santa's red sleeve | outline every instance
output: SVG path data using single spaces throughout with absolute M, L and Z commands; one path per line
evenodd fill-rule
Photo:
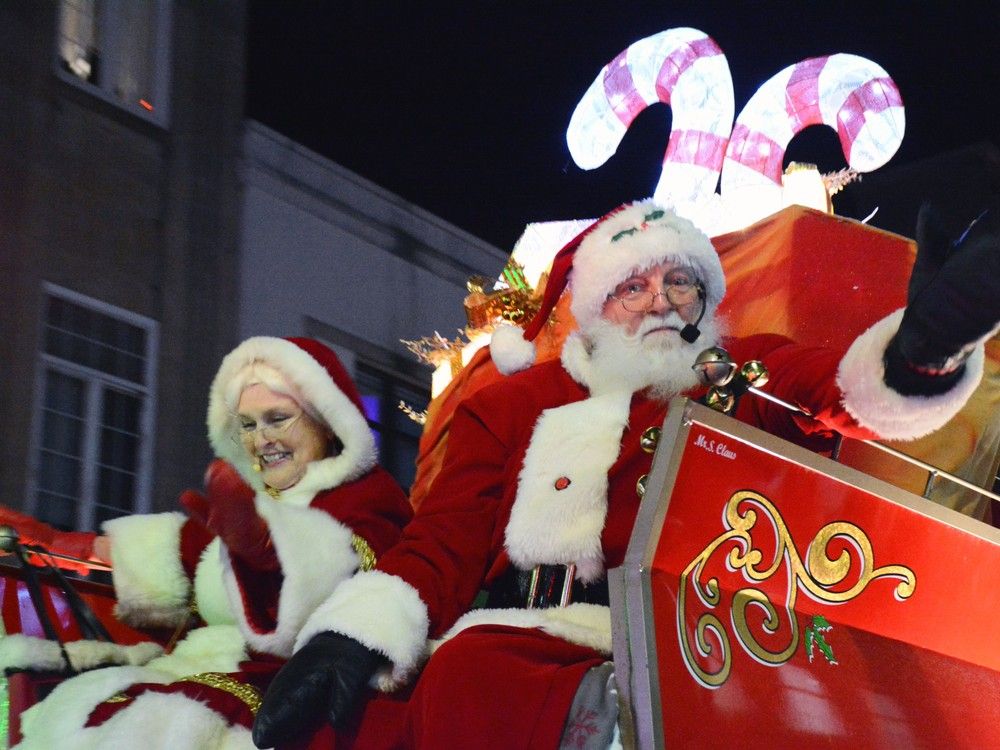
M 831 437 L 836 433 L 858 439 L 911 440 L 922 437 L 942 427 L 957 414 L 981 381 L 984 364 L 984 347 L 977 346 L 967 362 L 961 378 L 946 392 L 933 396 L 903 395 L 889 388 L 884 381 L 884 351 L 898 329 L 903 311 L 899 310 L 874 324 L 856 339 L 846 351 L 794 344 L 782 337 L 768 334 L 748 337 L 735 343 L 731 352 L 738 363 L 750 358 L 761 359 L 768 368 L 769 379 L 763 389 L 809 412 L 813 417 L 797 414 L 764 399 L 750 397 L 742 398 L 737 416 L 770 432 L 790 439 Z
M 507 382 L 477 393 L 456 409 L 449 439 L 449 450 L 441 471 L 419 513 L 405 530 L 402 539 L 381 559 L 377 569 L 359 574 L 341 584 L 304 625 L 296 643 L 296 650 L 319 632 L 330 630 L 343 633 L 386 656 L 391 663 L 391 672 L 382 683 L 386 689 L 402 682 L 422 663 L 428 634 L 440 635 L 467 611 L 478 592 L 489 559 L 498 543 L 498 515 L 508 467 L 517 463 L 513 456 L 519 431 L 530 427 L 506 416 L 533 409 L 529 404 L 512 410 Z

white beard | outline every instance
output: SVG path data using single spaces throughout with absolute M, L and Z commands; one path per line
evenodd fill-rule
M 698 354 L 707 348 L 717 345 L 720 337 L 720 324 L 714 314 L 707 314 L 699 326 L 701 334 L 695 342 L 689 343 L 680 338 L 679 331 L 686 324 L 675 311 L 662 316 L 647 316 L 634 334 L 628 335 L 620 325 L 600 319 L 576 334 L 578 341 L 564 350 L 563 363 L 574 378 L 588 387 L 592 395 L 624 390 L 635 392 L 646 390 L 652 398 L 664 401 L 696 387 L 699 383 L 692 367 Z M 645 334 L 664 325 L 671 326 L 678 330 Z

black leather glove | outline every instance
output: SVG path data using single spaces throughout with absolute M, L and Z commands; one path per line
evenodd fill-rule
M 266 691 L 252 728 L 252 739 L 257 748 L 268 748 L 290 740 L 316 727 L 325 719 L 337 727 L 351 717 L 368 682 L 384 658 L 357 641 L 335 632 L 322 632 L 311 638 L 280 670 Z
M 952 242 L 943 229 L 938 214 L 926 203 L 920 210 L 916 231 L 917 255 L 908 288 L 908 301 L 900 327 L 885 353 L 885 382 L 890 388 L 904 395 L 934 395 L 949 390 L 964 373 L 964 363 L 976 345 L 1000 324 L 1000 210 L 995 207 L 981 215 L 957 242 Z

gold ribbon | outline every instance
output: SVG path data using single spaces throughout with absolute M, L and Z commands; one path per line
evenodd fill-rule
M 359 535 L 353 534 L 351 542 L 352 546 L 359 558 L 359 570 L 364 571 L 372 570 L 377 565 L 377 557 L 373 550 L 365 539 Z
M 262 695 L 256 687 L 239 681 L 224 673 L 212 672 L 207 672 L 187 676 L 168 684 L 175 685 L 190 683 L 204 685 L 227 693 L 242 701 L 255 716 L 262 702 Z M 119 692 L 106 699 L 103 703 L 120 703 L 132 700 L 132 696 Z

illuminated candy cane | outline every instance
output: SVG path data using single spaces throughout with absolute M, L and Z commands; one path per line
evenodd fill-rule
M 905 127 L 904 111 L 899 90 L 885 70 L 870 60 L 849 54 L 836 55 L 807 59 L 781 71 L 759 88 L 737 118 L 726 153 L 721 180 L 722 196 L 732 198 L 733 192 L 749 188 L 760 191 L 781 189 L 785 150 L 792 137 L 810 125 L 825 124 L 837 131 L 847 163 L 860 172 L 872 171 L 886 163 L 899 148 Z
M 633 43 L 604 67 L 575 108 L 567 132 L 567 141 L 571 155 L 577 165 L 587 170 L 600 166 L 615 152 L 629 126 L 639 113 L 654 102 L 670 103 L 672 113 L 672 128 L 664 159 L 664 167 L 653 196 L 662 203 L 679 207 L 697 204 L 714 195 L 734 117 L 734 97 L 731 75 L 726 58 L 714 40 L 699 30 L 675 27 Z

